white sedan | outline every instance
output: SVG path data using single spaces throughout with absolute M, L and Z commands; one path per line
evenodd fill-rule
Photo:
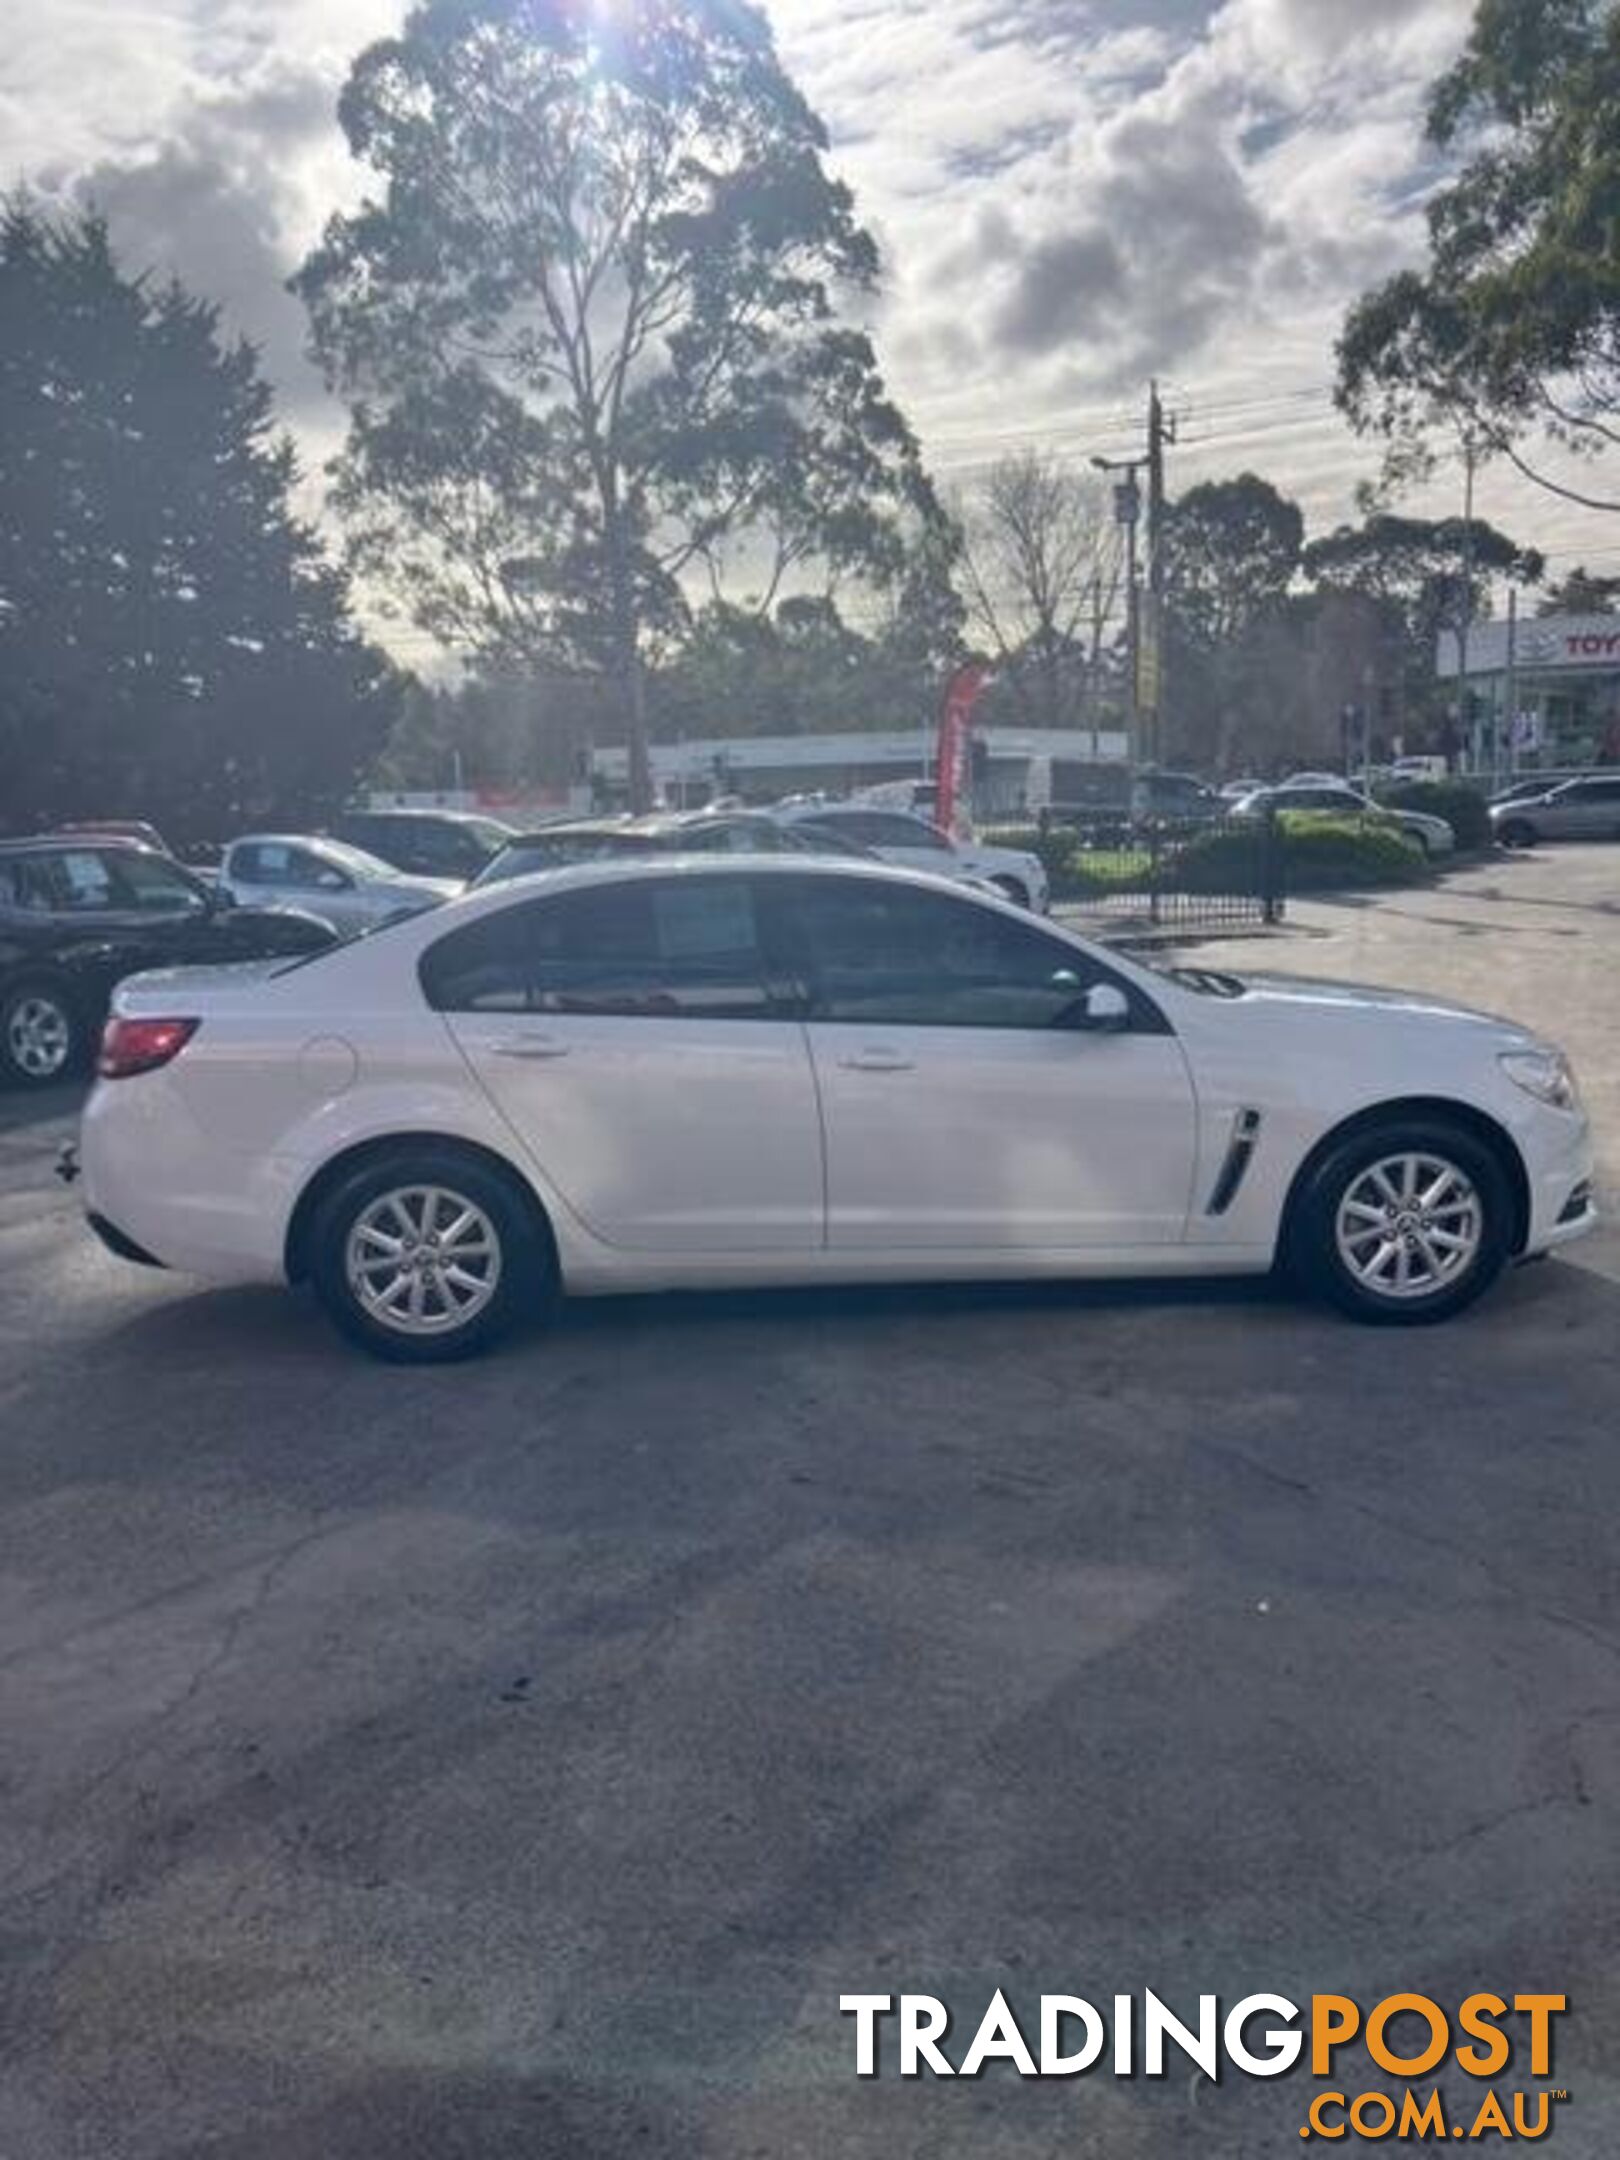
M 1049 881 L 1041 858 L 1027 851 L 952 838 L 925 817 L 903 809 L 812 800 L 782 805 L 767 813 L 778 822 L 814 833 L 829 833 L 899 867 L 921 870 L 978 887 L 990 886 L 1016 904 L 1045 914 L 1049 903 Z
M 143 974 L 118 989 L 81 1141 L 90 1222 L 123 1255 L 221 1280 L 310 1280 L 338 1324 L 368 1349 L 407 1361 L 464 1355 L 562 1291 L 999 1277 L 1258 1274 L 1280 1261 L 1358 1317 L 1394 1323 L 1438 1319 L 1471 1303 L 1511 1259 L 1542 1254 L 1594 1224 L 1589 1127 L 1559 1050 L 1508 1023 L 1391 992 L 1150 970 L 999 901 L 881 866 L 776 856 L 603 862 L 508 882 L 305 961 Z

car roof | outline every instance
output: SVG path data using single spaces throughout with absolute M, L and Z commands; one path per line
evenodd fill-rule
M 495 812 L 478 810 L 471 811 L 435 806 L 412 806 L 392 805 L 379 808 L 349 808 L 340 812 L 335 822 L 340 823 L 352 820 L 432 819 L 467 824 L 473 823 L 507 825 L 508 821 Z
M 366 854 L 365 850 L 331 833 L 272 831 L 254 831 L 236 835 L 226 844 L 226 853 L 240 846 L 259 845 L 294 847 L 315 851 L 335 849 L 347 856 Z
M 164 851 L 131 835 L 88 831 L 81 828 L 40 834 L 32 834 L 0 839 L 0 852 L 11 854 L 88 846 L 157 857 L 166 861 L 170 859 Z
M 586 889 L 622 882 L 674 876 L 697 879 L 747 875 L 864 878 L 956 894 L 1002 908 L 1027 923 L 1029 914 L 992 894 L 924 870 L 897 867 L 875 859 L 739 851 L 718 856 L 708 853 L 610 856 L 529 873 L 494 884 L 475 887 L 431 914 L 441 927 L 510 905 L 526 893 L 535 896 Z
M 570 820 L 533 829 L 514 831 L 502 845 L 507 848 L 542 845 L 577 837 L 621 836 L 646 831 L 655 822 L 667 823 L 672 821 L 661 819 L 635 820 L 623 817 Z

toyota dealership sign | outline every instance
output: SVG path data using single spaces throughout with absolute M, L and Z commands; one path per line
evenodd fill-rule
M 1620 672 L 1620 616 L 1557 616 L 1519 621 L 1513 663 L 1519 671 L 1608 670 Z M 1468 675 L 1504 675 L 1509 665 L 1509 624 L 1501 619 L 1476 623 L 1468 634 Z M 1437 671 L 1441 677 L 1455 677 L 1460 671 L 1457 633 L 1447 630 L 1438 639 Z

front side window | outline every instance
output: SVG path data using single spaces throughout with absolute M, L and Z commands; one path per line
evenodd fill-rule
M 424 992 L 435 1009 L 455 1012 L 577 1014 L 656 1018 L 760 1019 L 779 1016 L 765 985 L 752 889 L 745 879 L 705 877 L 617 883 L 520 903 L 449 934 L 425 954 L 420 967 Z
M 795 882 L 787 904 L 808 980 L 813 1018 L 829 1021 L 895 1025 L 1043 1029 L 1064 1024 L 1088 987 L 1106 974 L 1077 948 L 981 906 L 897 883 L 829 878 Z

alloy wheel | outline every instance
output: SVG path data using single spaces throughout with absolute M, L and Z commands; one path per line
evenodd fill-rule
M 16 1069 L 31 1080 L 44 1081 L 57 1077 L 67 1067 L 72 1045 L 71 1018 L 58 1001 L 42 993 L 28 993 L 17 1000 L 8 1017 L 6 1035 L 8 1053 Z
M 1381 1299 L 1413 1302 L 1437 1295 L 1464 1277 L 1478 1258 L 1485 1236 L 1485 1212 L 1473 1181 L 1455 1164 L 1433 1153 L 1400 1153 L 1366 1166 L 1349 1184 L 1338 1206 L 1335 1228 L 1338 1256 L 1355 1283 Z
M 354 1220 L 344 1246 L 347 1284 L 361 1310 L 384 1327 L 409 1337 L 444 1336 L 465 1327 L 492 1302 L 501 1278 L 502 1256 L 499 1232 L 482 1206 L 444 1186 L 403 1186 L 372 1198 Z

